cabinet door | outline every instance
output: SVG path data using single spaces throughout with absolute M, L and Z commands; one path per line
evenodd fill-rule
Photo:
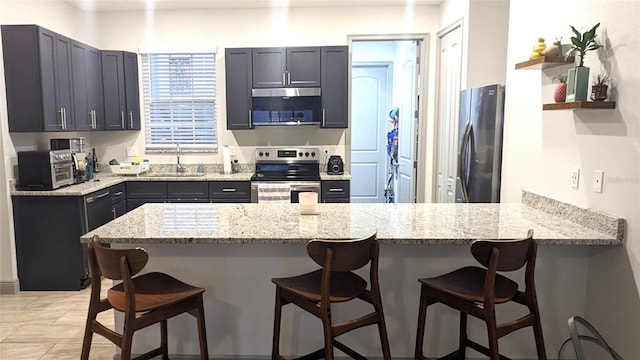
M 284 87 L 286 83 L 286 48 L 253 48 L 253 88 L 263 88 Z
M 65 120 L 65 115 L 72 114 L 70 94 L 69 72 L 68 68 L 65 71 L 65 64 L 59 64 L 59 62 L 66 62 L 67 68 L 69 63 L 69 58 L 68 53 L 65 53 L 65 39 L 59 42 L 57 34 L 43 28 L 38 28 L 39 42 L 39 50 L 41 82 L 43 121 L 43 131 L 65 131 L 67 124 Z M 65 74 L 67 79 L 62 79 Z M 62 80 L 65 84 L 59 84 Z M 63 89 L 66 84 L 67 90 Z
M 93 121 L 93 130 L 105 130 L 105 125 L 103 91 L 102 64 L 100 50 L 89 46 L 87 46 L 85 53 L 86 64 L 87 94 L 87 100 L 88 110 Z
M 126 108 L 125 120 L 126 124 L 126 129 L 133 130 L 141 130 L 139 95 L 138 66 L 138 61 L 137 54 L 128 52 L 124 52 L 124 68 L 125 86 Z
M 125 200 L 112 205 L 111 212 L 112 210 L 113 219 L 114 219 L 121 216 L 127 212 L 127 207 L 126 200 Z
M 193 201 L 201 200 L 208 201 L 209 195 L 208 182 L 180 181 L 178 182 L 168 182 L 167 186 L 168 188 L 168 199 L 171 201 L 178 200 L 182 201 L 189 200 L 195 200 Z
M 63 112 L 63 131 L 75 130 L 74 117 L 72 105 L 72 88 L 71 65 L 71 40 L 56 33 L 55 38 L 55 58 L 54 62 L 55 66 L 56 98 L 57 107 Z
M 328 128 L 348 128 L 348 48 L 345 46 L 337 46 L 335 47 L 323 47 L 321 58 L 322 69 L 321 74 L 321 81 L 323 116 L 322 115 L 321 127 Z
M 86 53 L 87 49 L 86 45 L 73 40 L 71 56 L 74 102 L 73 111 L 76 121 L 76 130 L 93 130 L 93 118 L 88 107 L 88 84 L 87 73 L 88 75 Z
M 248 48 L 240 48 L 236 49 L 225 49 L 225 56 L 226 97 L 227 127 L 228 130 L 246 129 L 251 129 L 251 105 L 252 69 L 252 50 Z
M 104 98 L 105 130 L 122 130 L 126 129 L 125 118 L 126 105 L 125 88 L 124 57 L 122 51 L 101 51 Z
M 320 67 L 321 57 L 320 48 L 316 47 L 303 47 L 299 48 L 287 48 L 286 57 L 286 86 L 291 87 L 321 87 L 321 65 Z

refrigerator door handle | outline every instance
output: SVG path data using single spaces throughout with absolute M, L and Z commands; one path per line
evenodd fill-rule
M 468 169 L 466 168 L 468 147 L 472 131 L 472 124 L 470 120 L 468 120 L 466 125 L 460 148 L 458 159 L 458 173 L 460 177 L 461 190 L 462 194 L 462 198 L 465 203 L 469 202 L 468 192 L 467 187 Z

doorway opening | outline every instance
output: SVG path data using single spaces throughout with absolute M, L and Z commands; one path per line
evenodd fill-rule
M 351 39 L 351 124 L 349 128 L 350 151 L 349 156 L 351 179 L 351 203 L 416 203 L 420 192 L 418 187 L 421 182 L 419 156 L 420 142 L 419 126 L 421 117 L 422 81 L 421 73 L 424 66 L 421 62 L 421 54 L 424 53 L 425 37 L 416 37 Z

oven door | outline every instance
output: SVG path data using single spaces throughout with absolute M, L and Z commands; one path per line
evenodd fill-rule
M 73 162 L 69 161 L 64 161 L 66 162 L 62 162 L 51 164 L 52 188 L 56 189 L 63 186 L 70 185 L 74 183 L 74 179 Z
M 299 194 L 302 192 L 316 192 L 318 195 L 318 202 L 321 202 L 321 183 L 318 181 L 305 181 L 293 182 L 271 181 L 263 181 L 257 182 L 255 181 L 251 183 L 251 202 L 254 203 L 263 202 L 261 199 L 259 202 L 259 189 L 262 183 L 263 184 L 275 186 L 289 187 L 290 203 L 299 203 Z

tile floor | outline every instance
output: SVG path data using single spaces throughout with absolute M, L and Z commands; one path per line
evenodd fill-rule
M 83 336 L 89 300 L 90 288 L 79 291 L 23 291 L 18 294 L 6 294 L 0 295 L 0 359 L 15 360 L 23 359 L 36 360 L 78 360 L 80 356 Z M 116 351 L 116 347 L 100 335 L 94 335 L 90 356 L 91 360 L 113 360 Z M 108 311 L 99 315 L 99 320 L 113 328 L 113 311 Z M 104 281 L 103 286 L 103 293 L 110 285 L 111 281 Z

